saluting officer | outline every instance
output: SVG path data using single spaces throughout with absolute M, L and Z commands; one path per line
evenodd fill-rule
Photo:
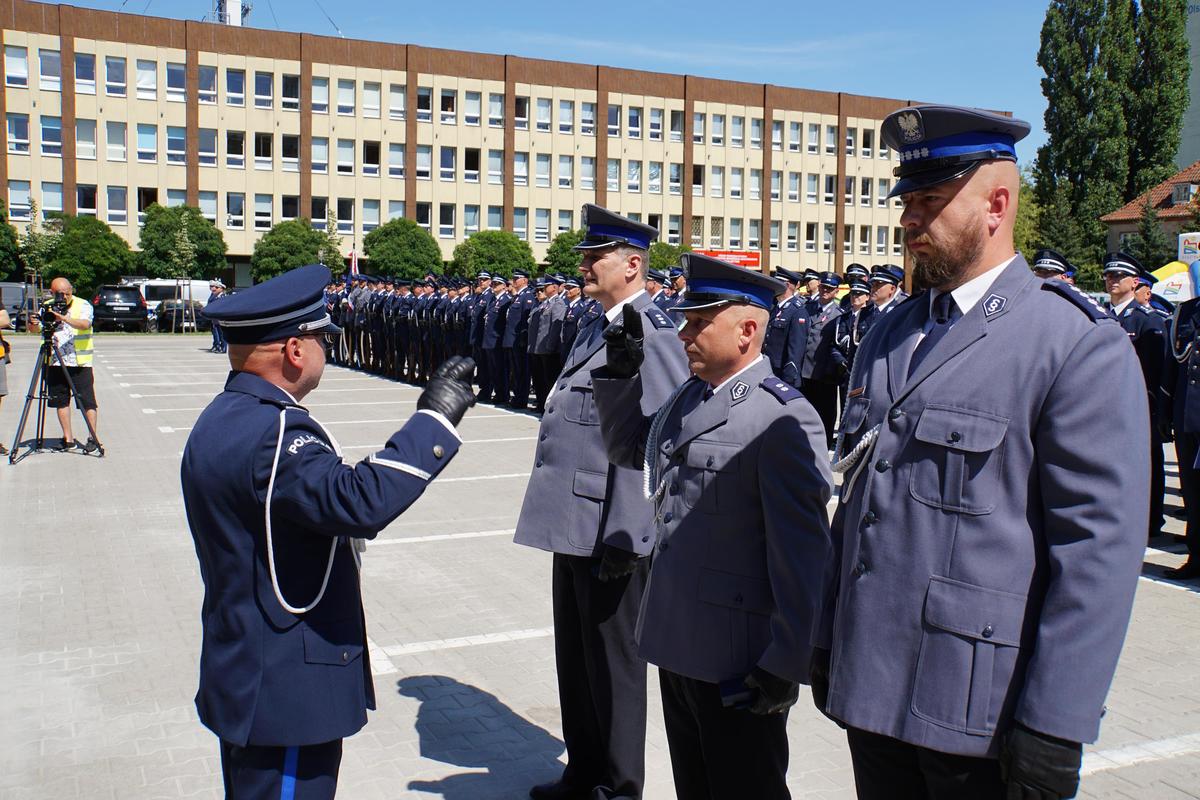
M 1165 484 L 1163 443 L 1159 421 L 1170 419 L 1169 402 L 1163 390 L 1163 374 L 1168 345 L 1164 318 L 1151 307 L 1138 303 L 1135 296 L 1139 285 L 1152 286 L 1156 279 L 1131 255 L 1121 252 L 1112 252 L 1105 256 L 1103 275 L 1112 306 L 1111 310 L 1130 338 L 1142 370 L 1150 419 L 1149 452 L 1151 461 L 1150 484 L 1150 509 L 1147 533 L 1149 538 L 1161 535 L 1164 522 L 1164 500 Z
M 813 692 L 817 706 L 846 727 L 859 798 L 1067 798 L 1076 795 L 1082 743 L 1095 740 L 1129 617 L 1143 554 L 1149 471 L 1147 404 L 1137 361 L 1119 325 L 1089 298 L 1063 282 L 1038 280 L 1012 245 L 1020 183 L 1014 143 L 1030 131 L 1026 122 L 968 108 L 914 105 L 889 114 L 882 126 L 882 139 L 901 156 L 892 195 L 903 198 L 905 241 L 915 261 L 914 284 L 928 292 L 877 318 L 856 355 L 835 467 L 844 477 L 832 528 L 836 555 L 814 661 Z
M 801 370 L 807 345 L 808 316 L 803 300 L 794 294 L 802 278 L 798 273 L 779 267 L 774 270 L 775 276 L 783 281 L 785 289 L 772 311 L 764 340 L 763 350 L 776 376 L 792 387 L 799 389 L 801 385 Z
M 622 323 L 607 328 L 606 364 L 591 371 L 607 455 L 618 465 L 646 471 L 645 493 L 654 505 L 657 543 L 637 630 L 639 655 L 658 666 L 676 795 L 682 800 L 721 798 L 787 799 L 787 715 L 807 672 L 830 546 L 826 506 L 832 486 L 822 422 L 800 392 L 776 377 L 761 351 L 773 298 L 785 288 L 783 281 L 703 255 L 682 254 L 689 287 L 677 309 L 686 315 L 680 334 L 693 375 L 655 412 L 643 412 L 643 385 L 650 377 L 641 370 L 644 338 L 641 314 L 626 306 Z
M 807 303 L 806 341 L 803 361 L 800 366 L 801 390 L 820 416 L 826 427 L 828 449 L 833 449 L 833 432 L 838 412 L 838 401 L 837 388 L 839 377 L 836 371 L 836 363 L 832 354 L 836 320 L 843 313 L 836 298 L 841 281 L 834 272 L 825 272 L 819 277 L 816 297 Z
M 532 471 L 516 528 L 515 542 L 554 553 L 552 582 L 556 659 L 563 733 L 568 762 L 559 781 L 531 789 L 533 800 L 572 800 L 576 798 L 639 798 L 643 786 L 646 713 L 646 664 L 637 656 L 634 629 L 654 540 L 652 509 L 642 494 L 642 471 L 612 464 L 605 453 L 592 394 L 591 370 L 605 362 L 603 331 L 628 305 L 645 318 L 642 414 L 653 413 L 686 376 L 685 358 L 673 324 L 644 291 L 649 246 L 659 233 L 653 228 L 588 203 L 581 212 L 587 235 L 576 248 L 584 254 L 581 265 L 585 292 L 602 304 L 603 314 L 582 328 L 546 404 Z
M 360 590 L 357 550 L 350 541 L 372 538 L 417 499 L 457 452 L 461 441 L 455 429 L 471 402 L 469 360 L 447 362 L 417 402 L 418 411 L 379 451 L 353 465 L 344 463 L 338 444 L 300 403 L 319 383 L 325 362 L 323 335 L 337 332 L 320 299 L 330 271 L 310 264 L 248 289 L 205 311 L 225 327 L 232 370 L 223 390 L 198 417 L 184 450 L 181 473 L 184 502 L 204 585 L 198 711 L 201 722 L 219 737 L 224 788 L 228 798 L 334 798 L 343 738 L 361 730 L 375 704 Z
M 1200 450 L 1200 294 L 1176 306 L 1170 327 L 1172 351 L 1164 381 L 1172 396 L 1172 426 L 1179 471 L 1181 495 L 1186 516 L 1186 532 L 1187 560 L 1178 568 L 1165 570 L 1165 576 L 1178 580 L 1188 580 L 1200 577 L 1200 471 L 1196 467 L 1197 454 Z M 1195 261 L 1189 267 L 1193 294 L 1200 286 L 1200 261 Z

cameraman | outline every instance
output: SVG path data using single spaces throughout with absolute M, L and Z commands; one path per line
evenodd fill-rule
M 71 283 L 64 276 L 52 280 L 53 305 L 45 308 L 60 322 L 52 336 L 58 352 L 51 352 L 50 367 L 47 371 L 48 407 L 55 408 L 63 433 L 62 442 L 54 450 L 65 453 L 78 446 L 72 435 L 70 406 L 71 394 L 65 375 L 70 374 L 77 397 L 92 431 L 97 431 L 97 404 L 95 398 L 92 367 L 93 351 L 93 309 L 90 303 L 74 295 Z M 89 436 L 86 444 L 81 446 L 84 452 L 91 453 L 98 449 L 99 443 Z M 64 306 L 67 313 L 61 313 L 56 309 Z M 57 353 L 62 355 L 61 364 Z

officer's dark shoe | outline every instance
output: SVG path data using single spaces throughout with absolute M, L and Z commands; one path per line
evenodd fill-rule
M 522 411 L 527 409 L 527 403 L 519 403 L 514 401 L 509 403 L 510 409 L 514 410 L 518 410 Z
M 95 452 L 99 449 L 99 444 L 92 438 L 90 436 L 86 443 L 82 447 L 83 451 L 88 454 Z
M 529 795 L 532 800 L 586 800 L 590 793 L 579 789 L 561 781 L 555 781 L 549 783 L 541 784 L 531 788 Z
M 53 452 L 68 452 L 74 449 L 77 445 L 76 441 L 63 439 L 58 444 L 50 448 Z
M 1200 561 L 1189 558 L 1183 565 L 1178 568 L 1164 570 L 1163 575 L 1168 578 L 1175 580 L 1187 580 L 1200 578 Z

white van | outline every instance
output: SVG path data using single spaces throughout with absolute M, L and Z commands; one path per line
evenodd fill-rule
M 199 280 L 150 279 L 134 282 L 139 288 L 149 308 L 156 308 L 159 302 L 166 300 L 172 300 L 181 299 L 198 301 L 202 306 L 206 305 L 211 292 L 207 281 Z

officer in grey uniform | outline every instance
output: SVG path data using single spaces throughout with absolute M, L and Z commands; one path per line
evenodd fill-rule
M 1012 244 L 1020 181 L 1014 144 L 1030 130 L 1024 121 L 966 108 L 915 105 L 889 114 L 882 126 L 883 140 L 901 155 L 893 194 L 903 197 L 905 240 L 915 259 L 914 284 L 929 291 L 877 319 L 856 355 L 834 468 L 844 476 L 832 528 L 835 556 L 814 657 L 813 694 L 818 707 L 847 728 L 859 798 L 1068 798 L 1077 793 L 1082 742 L 1094 742 L 1126 629 L 1142 559 L 1149 494 L 1149 420 L 1139 365 L 1118 323 L 1072 285 L 1037 279 Z
M 562 366 L 561 349 L 563 319 L 566 314 L 566 307 L 560 292 L 561 282 L 558 277 L 550 275 L 543 278 L 545 296 L 535 311 L 536 324 L 531 314 L 529 340 L 530 361 L 535 399 L 534 411 L 544 413 L 546 397 Z
M 676 794 L 680 800 L 787 798 L 787 714 L 807 676 L 812 634 L 820 603 L 823 570 L 830 552 L 826 507 L 832 486 L 822 422 L 800 392 L 775 376 L 761 349 L 774 297 L 785 289 L 783 281 L 703 255 L 684 253 L 689 288 L 676 308 L 688 319 L 680 333 L 693 374 L 656 413 L 641 412 L 643 320 L 627 306 L 623 324 L 606 330 L 607 363 L 591 373 L 608 457 L 622 466 L 645 469 L 647 497 L 653 501 L 658 542 L 637 628 L 639 654 L 658 667 Z
M 593 394 L 591 371 L 605 362 L 603 331 L 628 305 L 645 318 L 643 414 L 654 413 L 686 376 L 685 358 L 672 321 L 651 300 L 644 290 L 649 245 L 659 233 L 653 228 L 587 203 L 581 212 L 588 233 L 579 245 L 584 291 L 602 305 L 603 313 L 582 327 L 545 405 L 533 467 L 516 528 L 516 543 L 553 552 L 553 601 L 556 657 L 563 732 L 568 761 L 559 781 L 531 789 L 534 800 L 604 797 L 639 798 L 643 782 L 646 711 L 646 663 L 637 656 L 633 631 L 655 538 L 651 506 L 644 498 L 641 470 L 612 465 L 604 451 Z

